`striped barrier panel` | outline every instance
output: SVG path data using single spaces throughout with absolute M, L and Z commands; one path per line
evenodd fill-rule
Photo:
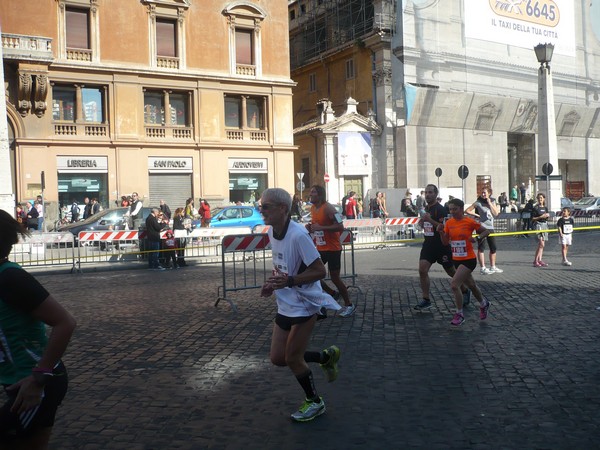
M 222 258 L 222 286 L 219 286 L 215 306 L 219 304 L 220 300 L 225 300 L 230 304 L 233 310 L 237 312 L 237 307 L 231 298 L 226 295 L 229 292 L 261 288 L 271 273 L 270 259 L 267 253 L 271 248 L 268 234 L 263 233 L 255 234 L 229 235 L 224 237 L 221 244 Z M 344 229 L 340 234 L 340 241 L 342 245 L 342 264 L 340 276 L 343 279 L 351 279 L 352 283 L 347 287 L 360 289 L 356 284 L 356 276 L 354 250 L 354 236 L 351 230 Z M 233 256 L 226 259 L 226 253 Z
M 25 267 L 42 266 L 69 265 L 74 266 L 75 254 L 74 235 L 69 232 L 41 232 L 35 231 L 28 237 L 20 237 L 19 242 L 13 245 L 10 255 L 10 260 L 15 262 Z

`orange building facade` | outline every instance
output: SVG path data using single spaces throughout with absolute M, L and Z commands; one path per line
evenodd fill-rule
M 16 202 L 32 199 L 42 191 L 42 171 L 45 179 L 44 194 L 49 218 L 62 206 L 96 196 L 104 208 L 114 206 L 120 197 L 137 191 L 149 207 L 163 199 L 173 207 L 183 206 L 188 197 L 207 198 L 212 205 L 254 201 L 266 187 L 281 187 L 294 191 L 294 154 L 292 116 L 292 85 L 289 68 L 287 5 L 279 0 L 220 1 L 216 0 L 41 0 L 34 2 L 9 0 L 0 3 L 11 168 Z

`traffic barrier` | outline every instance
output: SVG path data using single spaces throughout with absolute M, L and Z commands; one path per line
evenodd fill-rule
M 221 244 L 222 284 L 218 289 L 215 307 L 219 304 L 220 300 L 225 300 L 230 304 L 233 310 L 237 311 L 236 305 L 226 294 L 230 292 L 252 289 L 261 288 L 271 273 L 270 265 L 267 270 L 268 259 L 272 256 L 268 253 L 271 248 L 268 234 L 262 233 L 231 235 L 225 236 Z M 347 287 L 361 290 L 356 284 L 356 273 L 354 253 L 354 237 L 352 231 L 345 229 L 340 234 L 340 240 L 342 247 L 340 278 L 345 279 L 351 279 L 351 284 Z M 350 256 L 346 249 L 350 246 Z M 226 258 L 226 254 L 232 256 Z
M 259 288 L 264 284 L 271 271 L 267 269 L 267 251 L 271 249 L 268 234 L 243 234 L 241 235 L 228 235 L 224 237 L 221 244 L 222 268 L 222 286 L 218 286 L 218 297 L 215 303 L 215 308 L 221 300 L 226 300 L 237 313 L 237 307 L 233 300 L 227 296 L 228 292 Z M 227 265 L 226 255 L 232 255 L 230 259 L 231 264 Z
M 360 219 L 344 220 L 344 227 L 354 232 L 354 242 L 359 245 L 370 244 L 374 244 L 376 248 L 385 247 L 386 243 L 397 242 L 415 239 L 420 232 L 414 225 L 419 222 L 419 218 L 415 217 L 404 217 L 400 218 L 374 218 Z
M 70 232 L 51 232 L 47 233 L 37 232 L 33 232 L 30 237 L 21 238 L 18 243 L 14 245 L 9 256 L 10 260 L 19 264 L 25 267 L 42 266 L 69 265 L 74 266 L 74 254 L 75 250 L 74 237 Z

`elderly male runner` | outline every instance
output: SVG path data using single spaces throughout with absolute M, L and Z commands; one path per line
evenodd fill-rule
M 261 289 L 261 296 L 268 298 L 274 291 L 278 309 L 272 334 L 270 358 L 274 365 L 290 368 L 304 391 L 306 399 L 299 409 L 291 415 L 292 420 L 302 422 L 309 421 L 325 412 L 325 403 L 317 393 L 308 362 L 320 363 L 330 382 L 336 380 L 338 373 L 337 363 L 340 356 L 340 350 L 335 346 L 331 346 L 321 352 L 306 350 L 313 329 L 317 319 L 317 314 L 323 306 L 328 309 L 340 309 L 339 304 L 323 291 L 319 282 L 326 274 L 326 270 L 310 237 L 303 226 L 291 220 L 290 212 L 292 201 L 290 194 L 278 188 L 264 190 L 261 199 L 261 213 L 266 224 L 271 226 L 268 232 L 272 249 L 273 273 Z
M 419 271 L 420 283 L 422 291 L 422 300 L 413 308 L 416 310 L 425 310 L 431 308 L 432 304 L 430 298 L 430 284 L 429 271 L 432 265 L 436 262 L 441 265 L 449 276 L 453 277 L 456 271 L 452 259 L 452 253 L 450 245 L 443 244 L 437 228 L 449 214 L 449 210 L 438 202 L 438 189 L 436 185 L 428 184 L 425 188 L 425 211 L 418 224 L 423 228 L 424 240 L 419 259 Z M 463 304 L 466 305 L 470 302 L 470 292 L 466 287 L 462 286 L 463 298 Z
M 307 230 L 311 233 L 318 251 L 324 264 L 328 265 L 331 280 L 337 288 L 337 292 L 330 288 L 325 282 L 321 280 L 321 287 L 336 300 L 341 296 L 345 305 L 339 313 L 340 317 L 348 317 L 355 313 L 355 306 L 350 301 L 347 288 L 340 276 L 341 264 L 342 245 L 340 241 L 340 234 L 343 230 L 343 220 L 340 214 L 336 211 L 335 207 L 326 201 L 326 192 L 324 187 L 317 185 L 313 185 L 310 191 L 311 209 L 311 223 L 306 225 Z

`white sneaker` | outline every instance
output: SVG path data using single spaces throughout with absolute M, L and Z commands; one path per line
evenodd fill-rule
M 485 267 L 482 267 L 480 270 L 480 274 L 484 275 L 488 275 L 493 273 L 494 272 Z
M 491 273 L 503 273 L 503 270 L 495 266 L 494 266 L 489 269 Z
M 353 303 L 352 305 L 342 307 L 342 308 L 339 313 L 340 317 L 348 317 L 354 314 L 356 307 Z
M 572 266 L 572 263 L 570 261 L 566 260 L 564 262 L 563 260 L 563 265 L 568 266 Z

